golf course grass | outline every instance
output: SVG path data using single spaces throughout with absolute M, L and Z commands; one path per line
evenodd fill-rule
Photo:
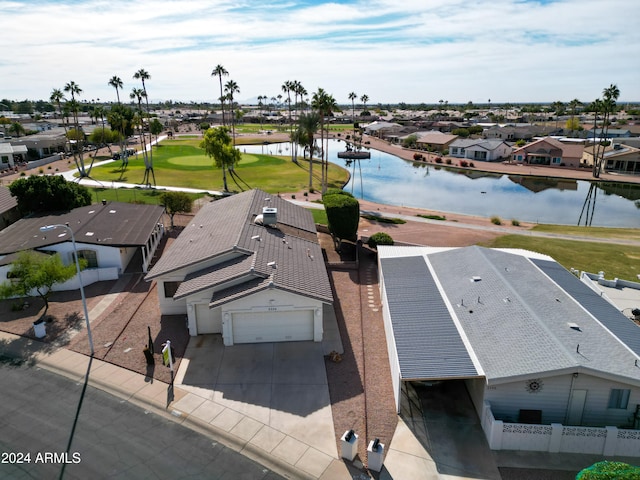
M 204 191 L 221 191 L 223 187 L 222 170 L 214 166 L 213 160 L 199 147 L 200 139 L 166 140 L 153 148 L 153 162 L 156 185 L 186 187 Z M 269 193 L 294 192 L 307 189 L 309 181 L 309 161 L 302 161 L 297 165 L 292 162 L 289 157 L 242 153 L 242 161 L 233 169 L 238 179 L 237 185 L 231 175 L 226 175 L 229 191 L 238 191 L 253 188 L 259 188 Z M 117 161 L 93 168 L 91 174 L 92 178 L 104 182 L 122 182 L 136 184 L 142 184 L 145 168 L 141 153 L 130 159 L 128 166 L 123 170 L 121 161 Z M 348 179 L 348 171 L 334 164 L 329 164 L 328 188 L 341 188 Z M 314 160 L 314 188 L 320 188 L 320 163 Z

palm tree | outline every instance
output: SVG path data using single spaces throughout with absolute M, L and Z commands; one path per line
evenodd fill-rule
M 153 149 L 151 143 L 152 141 L 151 132 L 149 138 L 150 140 L 149 150 L 147 153 L 146 144 L 143 150 L 145 158 L 146 158 L 148 154 L 148 158 L 145 162 L 145 173 L 143 181 L 149 188 L 151 186 L 149 176 L 150 173 L 153 178 L 154 186 L 156 185 L 154 172 L 153 171 Z M 148 97 L 145 81 L 151 78 L 149 73 L 145 70 L 141 68 L 141 69 L 134 73 L 133 78 L 141 80 L 142 84 L 143 96 L 145 99 L 147 114 L 147 125 L 150 129 L 150 113 Z M 142 130 L 144 133 L 144 120 L 142 120 L 143 125 Z M 143 140 L 146 138 L 143 132 Z
M 599 178 L 604 162 L 604 156 L 606 148 L 610 142 L 607 139 L 610 121 L 610 114 L 616 110 L 616 101 L 620 94 L 619 88 L 614 84 L 612 84 L 603 90 L 603 100 L 597 99 L 592 104 L 595 111 L 594 114 L 594 156 L 593 177 Z M 595 138 L 597 123 L 597 115 L 600 110 L 603 115 L 603 121 L 601 131 L 603 139 L 597 143 Z
M 335 100 L 333 96 L 329 94 L 323 89 L 319 88 L 317 92 L 313 94 L 311 106 L 318 112 L 320 119 L 321 143 L 321 166 L 322 170 L 321 177 L 321 183 L 322 193 L 326 192 L 327 184 L 328 162 L 328 145 L 326 147 L 324 142 L 325 136 L 325 132 L 324 128 L 325 122 L 325 117 L 331 115 L 333 111 L 338 108 Z M 328 130 L 326 137 L 328 142 Z
M 354 126 L 353 127 L 353 134 L 355 138 L 355 101 L 357 98 L 357 94 L 354 92 L 350 92 L 348 96 L 349 100 L 353 101 L 352 102 L 352 122 Z
M 123 88 L 123 83 L 121 79 L 116 75 L 115 75 L 109 80 L 108 85 L 114 87 L 116 91 L 118 104 L 120 104 L 119 92 L 120 91 L 118 90 Z
M 144 121 L 142 107 L 142 98 L 146 97 L 146 93 L 143 89 L 134 87 L 129 98 L 137 100 L 138 106 L 138 117 L 137 121 L 141 140 L 141 144 L 143 152 L 143 159 L 145 166 L 145 171 L 143 181 L 144 184 L 149 187 L 151 186 L 150 179 L 150 173 L 153 178 L 153 182 L 155 186 L 155 176 L 152 163 L 147 154 L 146 141 L 146 135 L 144 132 Z
M 81 178 L 89 176 L 89 171 L 85 170 L 83 155 L 84 146 L 83 143 L 84 136 L 81 132 L 79 122 L 79 103 L 76 99 L 76 95 L 79 97 L 83 90 L 74 81 L 70 81 L 64 86 L 63 90 L 71 94 L 71 100 L 66 100 L 65 105 L 72 114 L 75 132 L 76 148 L 72 149 L 75 163 Z
M 298 128 L 294 134 L 297 140 L 304 148 L 303 152 L 308 149 L 309 153 L 309 190 L 313 190 L 313 153 L 315 145 L 315 136 L 320 124 L 320 115 L 316 112 L 312 111 L 307 114 L 304 113 L 300 116 L 299 121 Z
M 228 72 L 222 65 L 218 64 L 212 71 L 211 76 L 219 76 L 220 92 L 220 97 L 222 117 L 222 123 L 224 127 L 225 125 L 224 106 L 224 102 L 223 97 L 224 99 L 222 80 L 222 76 L 228 76 Z
M 365 94 L 363 94 L 360 98 L 363 104 L 363 109 L 365 113 L 367 111 L 366 107 L 367 101 L 368 103 L 369 97 Z
M 288 115 L 289 127 L 289 131 L 291 139 L 291 156 L 292 162 L 297 163 L 297 159 L 295 153 L 295 144 L 293 132 L 292 116 L 291 111 L 291 93 L 293 90 L 293 82 L 289 80 L 286 80 L 281 87 L 282 91 L 287 95 Z
M 574 119 L 576 112 L 577 107 L 582 105 L 582 101 L 581 103 L 577 98 L 570 101 L 568 105 L 571 111 L 571 123 L 570 128 L 573 133 L 574 127 Z
M 20 135 L 25 133 L 25 129 L 21 123 L 17 122 L 13 122 L 10 127 L 9 130 L 15 134 L 18 139 Z
M 232 124 L 232 137 L 233 145 L 235 148 L 235 115 L 234 98 L 234 94 L 240 93 L 239 85 L 233 80 L 229 80 L 225 85 L 225 91 L 229 100 L 230 104 L 230 108 Z

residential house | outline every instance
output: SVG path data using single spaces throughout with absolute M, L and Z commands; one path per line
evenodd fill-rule
M 428 132 L 419 132 L 416 144 L 418 149 L 429 151 L 436 151 L 442 153 L 446 150 L 452 142 L 459 137 L 456 135 L 446 134 L 439 131 L 430 131 Z
M 0 282 L 6 280 L 11 261 L 19 251 L 30 249 L 45 252 L 60 253 L 65 264 L 75 262 L 73 243 L 67 229 L 62 227 L 46 232 L 39 231 L 41 227 L 49 225 L 67 225 L 72 229 L 79 257 L 87 261 L 87 266 L 82 275 L 84 285 L 103 280 L 112 280 L 118 278 L 128 267 L 140 272 L 147 272 L 156 250 L 164 234 L 164 227 L 161 221 L 164 210 L 162 206 L 111 202 L 76 208 L 66 213 L 35 216 L 21 219 L 0 231 Z M 78 288 L 77 278 L 62 285 L 56 285 L 56 289 L 63 290 Z
M 532 165 L 563 166 L 576 168 L 580 166 L 584 145 L 573 143 L 563 143 L 550 137 L 546 137 L 515 149 L 512 153 L 512 160 Z
M 605 147 L 604 154 L 604 171 L 611 172 L 634 175 L 640 174 L 640 148 L 636 148 L 624 144 L 614 143 L 612 145 Z M 581 162 L 582 166 L 592 167 L 594 163 L 594 153 L 593 146 L 589 146 L 584 149 Z
M 364 126 L 363 127 L 364 133 L 373 136 L 380 138 L 386 138 L 387 136 L 400 133 L 404 127 L 398 123 L 384 122 L 380 121 L 376 121 Z
M 147 281 L 156 280 L 160 311 L 164 314 L 185 314 L 188 319 L 188 329 L 192 336 L 203 334 L 222 334 L 224 344 L 314 340 L 319 343 L 323 337 L 323 307 L 332 305 L 333 297 L 313 218 L 308 210 L 260 190 L 251 190 L 215 201 L 204 206 L 145 277 Z
M 0 186 L 0 231 L 20 218 L 20 213 L 19 213 L 16 199 L 11 194 L 9 189 L 4 186 Z
M 609 128 L 606 133 L 606 138 L 608 139 L 617 138 L 630 137 L 632 132 L 628 129 L 619 129 Z M 605 132 L 602 128 L 596 128 L 588 131 L 587 138 L 593 139 L 594 138 L 604 138 Z
M 640 428 L 640 328 L 597 291 L 547 256 L 520 250 L 489 249 L 476 246 L 456 248 L 378 246 L 379 275 L 383 315 L 396 407 L 400 410 L 407 382 L 464 382 L 492 448 L 516 449 L 586 452 L 585 443 L 592 442 L 605 451 L 612 449 L 622 455 L 640 456 L 640 431 L 617 429 Z
M 44 158 L 65 151 L 66 139 L 63 129 L 60 128 L 49 131 L 12 139 L 11 143 L 15 146 L 24 146 L 30 153 L 31 158 Z
M 449 145 L 449 156 L 477 161 L 498 161 L 510 158 L 512 150 L 512 147 L 504 141 L 497 139 L 476 139 L 458 138 Z
M 552 128 L 538 125 L 526 124 L 521 125 L 503 125 L 505 126 L 494 125 L 489 127 L 483 131 L 483 137 L 489 139 L 500 139 L 508 141 L 524 140 L 529 141 L 538 136 L 551 134 L 553 130 Z
M 15 145 L 15 146 L 8 142 L 0 142 L 0 172 L 15 168 L 16 165 L 22 162 L 26 161 L 27 147 L 23 145 Z

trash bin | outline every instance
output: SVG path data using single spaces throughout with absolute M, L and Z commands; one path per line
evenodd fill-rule
M 341 457 L 350 461 L 353 461 L 358 451 L 358 435 L 352 430 L 347 430 L 341 438 Z
M 46 336 L 46 325 L 44 321 L 38 321 L 40 322 L 33 323 L 34 333 L 37 339 L 38 338 L 42 338 Z
M 367 451 L 368 469 L 373 471 L 380 472 L 382 468 L 383 463 L 384 449 L 384 444 L 379 443 L 379 439 L 375 438 L 377 439 L 370 441 Z

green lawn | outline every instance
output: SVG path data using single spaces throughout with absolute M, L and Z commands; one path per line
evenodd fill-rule
M 491 242 L 483 243 L 483 246 L 495 248 L 519 248 L 539 252 L 550 256 L 567 269 L 574 268 L 578 270 L 594 273 L 604 271 L 607 278 L 619 278 L 628 280 L 637 281 L 637 276 L 640 272 L 640 247 L 636 247 L 616 244 L 565 240 L 534 237 L 519 235 L 506 235 L 497 238 Z
M 213 162 L 199 147 L 200 139 L 166 140 L 153 149 L 154 171 L 157 185 L 185 187 L 201 190 L 222 190 L 223 186 L 221 170 L 213 166 Z M 242 159 L 235 169 L 237 176 L 241 179 L 240 186 L 236 185 L 231 177 L 227 175 L 228 186 L 231 191 L 238 191 L 242 189 L 259 188 L 271 193 L 298 191 L 308 187 L 308 162 L 301 161 L 299 165 L 292 163 L 288 157 L 256 154 L 242 154 Z M 120 161 L 94 168 L 91 173 L 92 178 L 106 183 L 114 181 L 141 184 L 144 174 L 144 165 L 141 153 L 136 158 L 130 159 L 127 169 L 123 173 Z M 328 188 L 341 188 L 348 178 L 348 171 L 330 163 Z M 320 187 L 320 163 L 314 163 L 314 187 Z
M 534 231 L 580 236 L 584 237 L 621 239 L 636 240 L 640 239 L 640 229 L 628 228 L 616 228 L 596 227 L 574 226 L 541 224 L 533 227 Z
M 139 188 L 120 188 L 116 189 L 95 187 L 89 189 L 91 193 L 93 203 L 99 203 L 103 200 L 130 203 L 160 204 L 160 196 L 166 190 Z M 203 197 L 205 193 L 197 194 L 187 194 L 194 200 Z

